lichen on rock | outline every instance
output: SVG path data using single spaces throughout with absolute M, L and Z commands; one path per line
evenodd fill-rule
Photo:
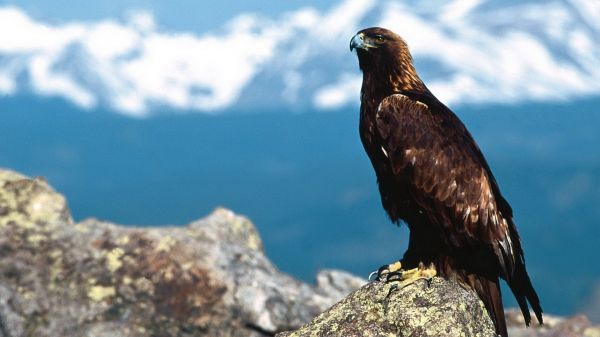
M 11 171 L 0 169 L 0 312 L 0 337 L 49 336 L 158 336 L 162 337 L 221 336 L 265 336 L 281 330 L 298 327 L 348 293 L 352 284 L 357 288 L 363 281 L 342 272 L 323 272 L 337 276 L 315 287 L 298 281 L 278 271 L 264 254 L 262 242 L 254 225 L 247 219 L 223 208 L 218 208 L 210 215 L 186 226 L 135 228 L 121 226 L 91 218 L 75 224 L 72 219 L 65 198 L 54 190 L 41 178 L 32 179 Z M 333 294 L 325 293 L 320 287 L 343 289 Z M 344 283 L 331 285 L 338 280 Z
M 450 281 L 435 276 L 431 281 L 419 280 L 401 289 L 397 289 L 398 282 L 373 282 L 362 287 L 298 330 L 277 335 L 278 337 L 337 336 L 353 337 L 388 336 L 418 336 L 422 337 L 445 336 L 457 336 L 488 337 L 495 336 L 493 324 L 480 300 L 471 292 Z
M 221 207 L 209 215 L 186 226 L 160 227 L 126 227 L 95 219 L 89 219 L 76 223 L 72 219 L 65 198 L 53 190 L 44 179 L 26 177 L 12 171 L 0 169 L 0 325 L 0 337 L 82 337 L 198 337 L 258 337 L 271 336 L 283 331 L 279 336 L 486 336 L 493 332 L 491 322 L 477 296 L 452 282 L 435 277 L 431 282 L 420 281 L 401 289 L 393 289 L 393 283 L 371 283 L 342 271 L 325 270 L 318 273 L 316 285 L 309 285 L 279 271 L 265 256 L 260 236 L 251 221 Z M 598 336 L 600 332 L 585 317 L 577 316 L 568 319 L 548 317 L 546 326 L 525 329 L 519 313 L 508 313 L 510 336 Z
M 12 223 L 27 227 L 34 227 L 39 225 L 41 229 L 58 221 L 68 223 L 72 223 L 72 219 L 64 197 L 57 193 L 56 194 L 43 178 L 38 178 L 30 179 L 20 174 L 13 171 L 0 169 L 0 228 Z

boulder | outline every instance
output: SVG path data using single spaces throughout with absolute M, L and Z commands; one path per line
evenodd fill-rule
M 493 327 L 482 304 L 474 294 L 451 281 L 435 278 L 429 281 L 421 280 L 398 290 L 393 283 L 369 282 L 341 271 L 326 270 L 319 272 L 315 286 L 303 283 L 280 271 L 265 256 L 262 242 L 254 225 L 246 218 L 221 207 L 208 216 L 184 226 L 158 227 L 127 227 L 96 219 L 75 222 L 72 218 L 65 198 L 53 190 L 43 178 L 29 178 L 12 171 L 0 169 L 0 337 L 82 337 L 131 337 L 135 336 L 178 337 L 204 336 L 221 337 L 301 336 L 493 336 Z M 565 318 L 546 315 L 546 326 L 525 328 L 519 311 L 508 311 L 507 320 L 511 337 L 538 336 L 600 337 L 600 328 L 593 326 L 584 315 Z
M 247 219 L 221 207 L 207 217 L 181 227 L 126 227 L 95 219 L 74 223 L 64 197 L 55 191 L 41 178 L 30 179 L 12 171 L 0 170 L 0 308 L 0 337 L 32 336 L 183 336 L 268 336 L 280 331 L 297 328 L 363 284 L 364 280 L 340 271 L 325 270 L 319 273 L 315 287 L 301 282 L 279 271 L 265 256 L 262 242 L 253 224 Z
M 473 292 L 464 289 L 454 282 L 435 277 L 431 281 L 421 280 L 401 289 L 397 289 L 394 282 L 388 283 L 375 282 L 363 286 L 326 311 L 317 316 L 309 323 L 294 331 L 280 333 L 276 337 L 331 337 L 335 336 L 354 337 L 374 337 L 378 336 L 395 337 L 411 336 L 416 337 L 442 336 L 447 337 L 461 336 L 480 337 L 496 337 L 493 324 L 482 303 Z M 593 326 L 584 314 L 571 317 L 561 317 L 545 314 L 545 325 L 533 324 L 527 328 L 520 310 L 511 309 L 506 312 L 506 318 L 509 337 L 600 337 L 600 326 Z
M 473 292 L 467 291 L 454 282 L 436 277 L 431 280 L 419 280 L 402 288 L 398 288 L 398 282 L 373 282 L 362 287 L 314 319 L 310 323 L 295 331 L 278 334 L 277 337 L 332 336 L 357 337 L 396 336 L 416 336 L 423 337 L 456 336 L 489 337 L 495 335 L 493 324 L 482 303 Z

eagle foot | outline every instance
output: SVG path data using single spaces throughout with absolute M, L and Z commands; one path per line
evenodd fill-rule
M 387 281 L 399 281 L 397 288 L 401 289 L 413 283 L 418 280 L 423 279 L 427 281 L 429 286 L 433 277 L 437 276 L 437 271 L 434 265 L 425 266 L 423 263 L 419 263 L 419 267 L 404 271 L 403 271 L 398 275 L 388 279 Z
M 433 277 L 437 275 L 436 267 L 432 264 L 426 266 L 422 263 L 419 263 L 418 267 L 413 269 L 403 270 L 401 267 L 401 261 L 382 266 L 377 272 L 372 272 L 368 279 L 370 280 L 375 273 L 377 274 L 377 280 L 381 282 L 390 282 L 395 281 L 399 282 L 395 288 L 403 288 L 411 284 L 420 279 L 424 279 L 430 282 Z

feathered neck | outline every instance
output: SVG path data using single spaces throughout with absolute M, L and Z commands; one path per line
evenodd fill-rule
M 417 74 L 413 64 L 413 60 L 407 48 L 400 48 L 393 57 L 384 58 L 375 56 L 365 51 L 359 51 L 359 65 L 363 73 L 362 96 L 376 99 L 385 97 L 394 93 L 398 93 L 402 91 L 415 91 L 428 92 L 428 90 Z

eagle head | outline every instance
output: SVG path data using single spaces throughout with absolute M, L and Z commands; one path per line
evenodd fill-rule
M 360 31 L 350 40 L 350 51 L 356 50 L 359 62 L 359 66 L 365 75 L 373 78 L 381 84 L 385 83 L 396 91 L 404 89 L 420 89 L 424 87 L 415 70 L 411 54 L 405 41 L 397 34 L 387 29 L 378 27 L 372 27 Z
M 384 28 L 376 27 L 360 30 L 350 41 L 350 48 L 351 52 L 353 49 L 362 50 L 366 52 L 373 49 L 388 50 L 398 48 L 406 48 L 406 44 L 400 36 L 391 31 Z

